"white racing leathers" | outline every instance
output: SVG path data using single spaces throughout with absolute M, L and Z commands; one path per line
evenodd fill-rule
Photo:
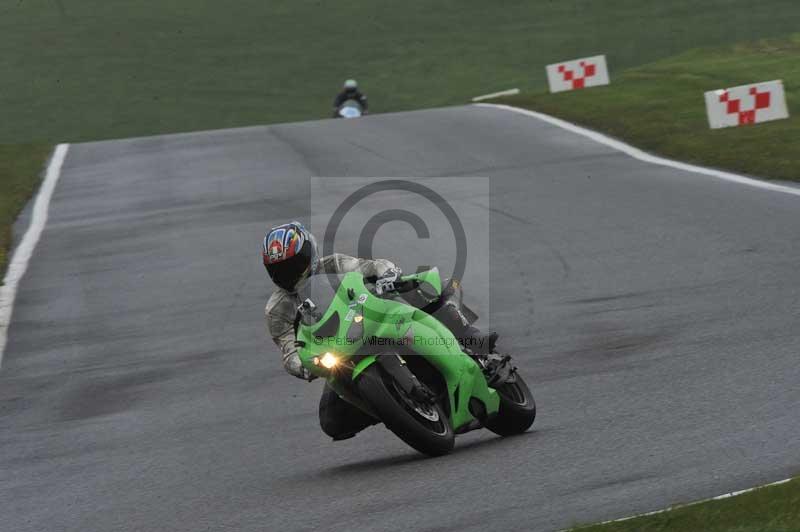
M 296 293 L 291 293 L 277 286 L 265 306 L 266 323 L 268 332 L 281 351 L 284 367 L 288 373 L 300 378 L 305 378 L 307 374 L 300 362 L 295 344 L 294 322 L 300 301 Z M 357 258 L 341 254 L 334 254 L 322 258 L 317 269 L 317 273 L 346 273 L 356 271 L 361 273 L 366 277 L 378 277 L 395 266 L 392 262 L 382 259 L 369 260 Z

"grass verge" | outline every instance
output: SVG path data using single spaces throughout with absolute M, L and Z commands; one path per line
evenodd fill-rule
M 582 532 L 776 532 L 800 532 L 800 479 L 794 479 L 789 483 L 763 488 L 731 498 L 675 508 L 670 511 L 614 523 L 577 528 L 572 530 Z
M 607 53 L 616 69 L 636 66 L 691 49 L 788 34 L 800 27 L 800 3 L 795 0 L 612 0 L 506 1 L 495 3 L 482 0 L 403 0 L 342 0 L 331 4 L 314 0 L 238 0 L 234 2 L 183 0 L 29 0 L 0 2 L 0 142 L 72 142 L 329 117 L 332 98 L 345 78 L 357 77 L 368 94 L 373 112 L 396 111 L 465 103 L 470 97 L 513 87 L 525 89 L 545 86 L 544 64 L 597 53 Z
M 43 165 L 53 147 L 45 144 L 17 144 L 15 145 L 0 145 L 0 284 L 5 274 L 12 237 L 12 228 L 14 221 L 40 183 L 44 170 Z
M 787 38 L 763 40 L 723 47 L 694 49 L 675 56 L 616 73 L 612 71 L 612 85 L 573 92 L 550 94 L 523 94 L 493 101 L 544 112 L 607 133 L 644 149 L 676 159 L 768 178 L 800 181 L 800 118 L 796 117 L 800 110 L 800 33 Z M 772 79 L 782 79 L 786 90 L 790 119 L 744 127 L 709 130 L 703 96 L 705 91 Z
M 786 34 L 800 26 L 800 4 L 795 0 L 725 0 L 650 2 L 631 0 L 536 2 L 513 0 L 496 7 L 480 0 L 406 1 L 342 0 L 333 8 L 314 0 L 244 0 L 232 2 L 84 0 L 80 2 L 31 0 L 0 5 L 0 117 L 0 143 L 35 142 L 42 144 L 0 145 L 0 272 L 4 271 L 12 221 L 37 184 L 50 144 L 328 117 L 331 99 L 344 77 L 358 77 L 371 99 L 373 111 L 394 111 L 460 103 L 475 95 L 513 87 L 543 86 L 545 64 L 586 54 L 607 53 L 616 68 L 634 67 L 690 48 Z M 712 137 L 685 126 L 700 123 L 696 90 L 779 76 L 789 81 L 799 78 L 796 38 L 780 45 L 757 45 L 737 51 L 749 64 L 741 64 L 728 51 L 694 52 L 629 71 L 611 88 L 555 97 L 531 96 L 512 102 L 565 116 L 623 137 L 640 138 L 644 147 L 690 160 L 776 177 L 796 178 L 797 162 L 784 157 L 787 134 L 796 122 L 715 135 L 708 148 L 722 147 L 713 154 L 694 145 L 698 137 L 703 143 Z M 690 105 L 666 112 L 665 103 L 682 99 Z M 692 89 L 689 93 L 666 90 L 665 79 L 674 89 Z M 701 70 L 705 61 L 713 74 Z

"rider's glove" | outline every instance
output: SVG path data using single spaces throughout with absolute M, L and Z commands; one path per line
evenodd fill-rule
M 375 283 L 375 290 L 378 295 L 382 295 L 395 290 L 395 284 L 399 279 L 401 275 L 401 270 L 396 267 L 394 268 L 390 268 L 379 277 Z
M 312 373 L 308 370 L 306 368 L 302 368 L 303 375 L 301 376 L 298 375 L 298 378 L 300 378 L 308 382 L 310 382 L 318 378 L 318 376 Z
M 310 382 L 318 377 L 308 371 L 301 363 L 299 357 L 295 355 L 290 358 L 286 366 L 287 371 L 292 375 L 300 379 Z

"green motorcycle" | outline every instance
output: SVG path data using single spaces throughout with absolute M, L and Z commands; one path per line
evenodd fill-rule
M 453 449 L 455 435 L 484 427 L 502 436 L 523 433 L 534 423 L 536 406 L 528 386 L 510 363 L 510 357 L 489 356 L 501 360 L 505 368 L 501 378 L 491 377 L 491 387 L 485 373 L 487 358 L 466 353 L 450 330 L 425 310 L 442 296 L 442 280 L 436 268 L 417 274 L 402 276 L 389 293 L 378 294 L 373 283 L 357 272 L 338 275 L 317 275 L 310 277 L 303 289 L 296 327 L 298 354 L 304 366 L 313 374 L 327 380 L 329 386 L 342 398 L 378 420 L 407 444 L 422 453 L 433 456 L 446 454 Z

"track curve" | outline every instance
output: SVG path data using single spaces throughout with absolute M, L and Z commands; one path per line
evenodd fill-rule
M 642 163 L 587 139 L 527 117 L 490 108 L 462 107 L 369 117 L 355 121 L 327 121 L 72 145 L 51 206 L 50 219 L 19 292 L 0 380 L 0 514 L 7 530 L 365 530 L 546 530 L 638 513 L 784 478 L 800 470 L 800 331 L 799 198 Z M 483 431 L 458 438 L 454 455 L 424 460 L 385 430 L 373 428 L 348 441 L 332 445 L 319 430 L 315 416 L 320 383 L 305 384 L 286 375 L 263 332 L 262 308 L 270 289 L 258 257 L 258 242 L 266 225 L 295 217 L 308 209 L 309 176 L 490 176 L 491 204 L 475 202 L 475 210 L 490 209 L 492 233 L 491 300 L 493 323 L 531 381 L 540 411 L 533 432 L 504 440 Z

